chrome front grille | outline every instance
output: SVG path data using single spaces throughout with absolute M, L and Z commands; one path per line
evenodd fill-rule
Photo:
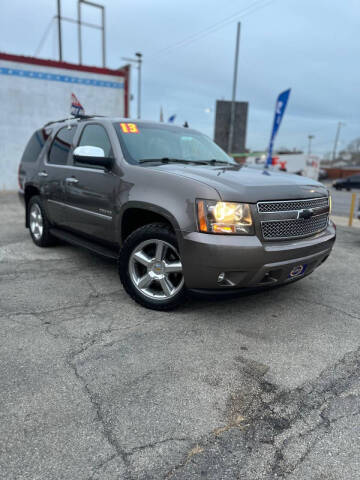
M 328 197 L 320 197 L 322 198 L 298 200 L 269 202 L 260 202 L 256 205 L 259 213 L 262 235 L 265 240 L 281 240 L 301 238 L 317 234 L 325 229 L 328 225 L 329 211 L 329 201 Z
M 328 197 L 322 197 L 320 198 L 304 200 L 288 201 L 266 202 L 258 202 L 258 212 L 261 213 L 275 212 L 284 211 L 291 211 L 305 209 L 310 209 L 328 207 L 329 203 Z
M 322 231 L 326 228 L 328 221 L 328 214 L 323 214 L 307 219 L 302 219 L 279 221 L 262 222 L 262 231 L 264 239 L 272 240 L 279 239 L 284 239 L 299 238 L 312 235 Z

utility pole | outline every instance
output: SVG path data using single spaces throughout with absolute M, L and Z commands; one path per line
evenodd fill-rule
M 233 145 L 234 130 L 235 116 L 235 110 L 236 106 L 235 102 L 236 96 L 237 81 L 238 69 L 239 44 L 240 40 L 240 30 L 241 24 L 239 21 L 237 24 L 236 46 L 235 50 L 234 73 L 233 79 L 232 100 L 231 106 L 230 123 L 229 129 L 228 148 L 228 154 L 232 153 Z
M 124 57 L 121 59 L 137 64 L 138 73 L 137 98 L 137 118 L 140 119 L 141 117 L 141 80 L 142 66 L 142 62 L 143 54 L 140 52 L 136 52 L 135 55 L 138 58 L 130 58 Z
M 309 139 L 308 148 L 308 157 L 310 157 L 311 153 L 311 144 L 312 140 L 316 137 L 313 135 L 308 135 L 308 141 Z
M 336 132 L 334 144 L 332 156 L 332 160 L 335 161 L 336 157 L 336 153 L 339 139 L 340 135 L 341 127 L 346 125 L 344 124 L 346 123 L 339 121 L 338 124 L 337 130 Z
M 61 21 L 61 0 L 57 0 L 57 16 L 58 36 L 58 43 L 59 61 L 61 62 L 63 58 L 62 55 L 62 40 Z

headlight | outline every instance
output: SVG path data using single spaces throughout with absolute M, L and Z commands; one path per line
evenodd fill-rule
M 332 198 L 330 194 L 329 196 L 329 214 L 331 214 L 332 208 Z
M 254 231 L 250 208 L 248 204 L 227 202 L 221 202 L 205 200 L 197 200 L 198 227 L 201 232 L 223 234 L 244 234 L 249 235 L 254 234 Z

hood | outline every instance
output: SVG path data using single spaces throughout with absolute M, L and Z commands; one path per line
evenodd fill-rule
M 168 173 L 185 177 L 204 183 L 213 188 L 218 192 L 222 200 L 255 203 L 259 201 L 274 200 L 285 200 L 320 197 L 327 195 L 327 190 L 325 186 L 318 182 L 309 178 L 277 171 L 259 169 L 237 165 L 227 167 L 204 165 L 203 166 L 176 164 L 175 163 L 152 167 Z

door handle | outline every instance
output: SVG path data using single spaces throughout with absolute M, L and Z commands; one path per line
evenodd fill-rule
M 66 178 L 65 181 L 67 183 L 72 184 L 76 184 L 80 181 L 77 178 L 73 177 L 68 177 L 70 178 Z
M 38 172 L 38 176 L 41 177 L 47 177 L 48 175 L 48 173 L 44 171 L 40 171 L 42 172 Z

